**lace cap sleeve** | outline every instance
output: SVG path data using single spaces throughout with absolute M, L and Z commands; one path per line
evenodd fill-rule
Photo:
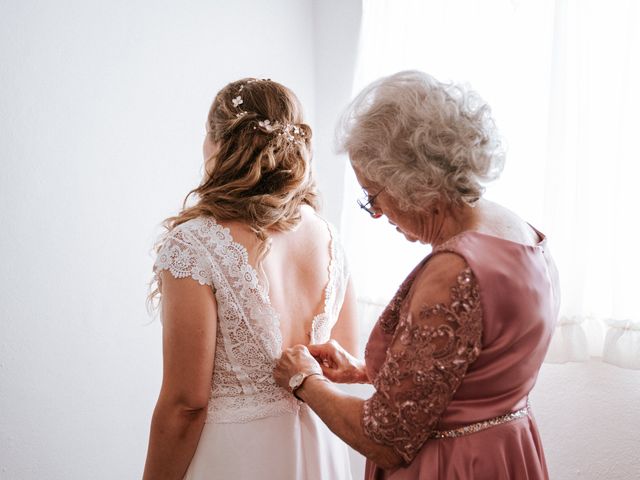
M 164 270 L 168 270 L 175 278 L 191 278 L 197 281 L 202 285 L 206 285 L 213 286 L 212 274 L 209 255 L 204 247 L 199 243 L 197 239 L 183 224 L 177 227 L 167 234 L 159 249 L 153 268 L 156 277 L 159 278 L 159 273 Z
M 362 420 L 364 433 L 372 440 L 392 447 L 407 463 L 411 462 L 436 426 L 441 416 L 461 383 L 469 365 L 478 357 L 481 348 L 482 316 L 478 286 L 473 273 L 462 258 L 452 253 L 441 253 L 434 256 L 428 261 L 407 300 L 408 306 L 404 307 L 385 360 L 373 383 L 376 390 L 372 397 L 365 401 Z

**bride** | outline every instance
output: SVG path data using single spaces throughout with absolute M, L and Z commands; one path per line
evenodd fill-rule
M 294 374 L 288 390 L 277 386 L 271 373 L 283 349 L 299 344 L 323 343 L 333 338 L 355 354 L 357 339 L 355 302 L 342 250 L 331 226 L 316 213 L 316 194 L 311 168 L 311 129 L 303 121 L 299 101 L 289 89 L 271 80 L 245 79 L 228 84 L 217 94 L 208 115 L 204 145 L 205 171 L 201 185 L 192 191 L 197 201 L 166 221 L 167 232 L 160 241 L 154 267 L 156 288 L 150 299 L 160 297 L 163 332 L 163 382 L 152 420 L 144 479 L 256 479 L 291 480 L 351 479 L 347 448 L 294 393 L 307 377 Z

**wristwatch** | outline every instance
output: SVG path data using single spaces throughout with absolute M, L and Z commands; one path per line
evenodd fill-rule
M 311 376 L 316 375 L 323 375 L 319 372 L 313 372 L 309 373 L 303 372 L 298 372 L 291 377 L 289 381 L 289 386 L 293 395 L 300 400 L 301 400 L 295 393 L 303 384 L 306 379 Z

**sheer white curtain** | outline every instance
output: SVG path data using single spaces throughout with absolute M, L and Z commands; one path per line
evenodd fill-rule
M 640 8 L 635 0 L 365 0 L 355 92 L 376 78 L 405 69 L 421 69 L 440 79 L 470 84 L 491 105 L 508 150 L 506 167 L 501 179 L 488 187 L 486 196 L 512 209 L 548 235 L 561 276 L 563 299 L 560 321 L 546 360 L 550 362 L 583 361 L 595 356 L 622 367 L 640 369 L 640 298 L 638 230 L 640 173 L 638 148 L 640 103 Z M 372 220 L 354 204 L 361 192 L 350 171 L 346 176 L 342 229 L 359 293 L 363 317 L 371 324 L 406 274 L 428 251 L 425 246 L 409 244 L 385 222 Z

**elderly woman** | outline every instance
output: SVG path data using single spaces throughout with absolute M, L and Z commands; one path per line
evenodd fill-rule
M 407 71 L 377 81 L 365 89 L 350 106 L 342 122 L 342 145 L 369 200 L 361 205 L 374 219 L 384 215 L 408 240 L 432 245 L 432 251 L 406 278 L 372 330 L 362 363 L 334 342 L 306 347 L 297 345 L 283 352 L 274 372 L 277 382 L 314 410 L 336 435 L 367 457 L 366 479 L 548 479 L 542 446 L 528 400 L 549 343 L 557 316 L 559 299 L 557 273 L 542 234 L 506 208 L 482 198 L 483 184 L 499 176 L 504 160 L 490 110 L 477 95 L 454 85 L 443 84 L 423 72 Z M 333 383 L 372 383 L 376 390 L 368 400 L 348 396 Z

